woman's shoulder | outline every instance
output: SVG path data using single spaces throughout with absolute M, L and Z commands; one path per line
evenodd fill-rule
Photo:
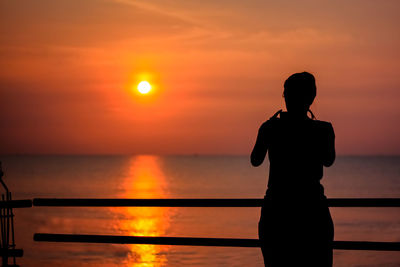
M 264 130 L 268 130 L 280 121 L 280 118 L 278 116 L 281 114 L 282 110 L 280 110 L 277 112 L 271 117 L 262 123 L 259 129 L 260 129 L 260 131 Z
M 321 131 L 325 132 L 329 134 L 333 134 L 334 136 L 334 132 L 333 127 L 331 122 L 318 120 L 312 120 L 312 121 L 317 129 L 318 128 Z
M 316 120 L 312 120 L 313 123 L 318 126 L 321 127 L 333 128 L 332 123 L 327 121 Z

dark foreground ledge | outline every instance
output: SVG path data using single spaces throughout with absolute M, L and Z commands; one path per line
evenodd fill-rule
M 112 199 L 78 198 L 35 198 L 33 201 L 33 206 L 73 207 L 261 207 L 264 199 Z M 327 200 L 330 207 L 400 207 L 400 198 L 332 198 Z
M 35 241 L 53 242 L 67 242 L 90 243 L 100 243 L 123 244 L 143 244 L 166 245 L 207 246 L 234 247 L 260 247 L 259 239 L 246 239 L 224 238 L 203 238 L 181 237 L 155 237 L 133 236 L 92 235 L 64 234 L 57 234 L 37 233 L 33 235 Z M 334 241 L 333 248 L 339 250 L 367 250 L 390 251 L 400 251 L 400 242 L 378 242 L 356 241 Z
M 21 249 L 13 249 L 15 248 L 9 249 L 5 249 L 1 248 L 0 251 L 0 256 L 3 257 L 5 256 L 10 257 L 22 257 L 23 255 L 23 250 Z
M 0 201 L 0 208 L 27 208 L 32 207 L 32 200 L 28 199 L 30 200 L 14 200 Z

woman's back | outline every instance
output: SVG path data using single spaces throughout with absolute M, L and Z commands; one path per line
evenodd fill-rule
M 270 267 L 281 266 L 321 266 L 331 267 L 332 261 L 333 224 L 322 186 L 320 182 L 323 176 L 323 167 L 332 165 L 335 158 L 334 133 L 331 123 L 316 120 L 309 108 L 316 95 L 315 78 L 309 73 L 304 72 L 294 74 L 287 79 L 284 86 L 284 96 L 288 112 L 279 111 L 273 117 L 262 124 L 259 130 L 256 143 L 251 154 L 251 163 L 255 166 L 261 165 L 268 151 L 270 170 L 267 190 L 262 208 L 259 226 L 259 236 L 265 264 Z M 299 243 L 308 240 L 307 247 Z M 307 115 L 308 111 L 312 115 L 311 119 Z
M 263 137 L 268 144 L 268 155 L 270 162 L 270 170 L 268 184 L 268 190 L 290 191 L 301 190 L 313 191 L 321 189 L 320 181 L 323 175 L 323 166 L 333 161 L 334 155 L 334 136 L 333 129 L 330 123 L 306 118 L 299 120 L 293 119 L 286 113 L 281 113 L 279 118 L 274 118 L 263 124 L 262 127 Z

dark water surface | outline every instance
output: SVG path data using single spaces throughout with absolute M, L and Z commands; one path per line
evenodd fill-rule
M 260 248 L 229 248 L 174 246 L 54 243 L 41 243 L 32 241 L 35 232 L 50 233 L 106 234 L 125 235 L 257 238 L 257 227 L 260 208 L 47 208 L 35 207 L 15 211 L 16 240 L 18 248 L 24 248 L 25 256 L 17 262 L 22 266 L 135 266 L 263 266 Z M 45 197 L 136 198 L 262 198 L 266 190 L 268 163 L 256 168 L 251 167 L 247 156 L 142 156 L 0 156 L 5 174 L 5 180 L 13 194 L 14 199 Z M 322 181 L 327 197 L 400 197 L 400 157 L 355 157 L 339 157 L 334 165 L 326 170 Z M 400 241 L 400 208 L 330 208 L 335 221 L 335 240 Z M 334 266 L 400 266 L 400 252 L 350 251 L 334 251 Z

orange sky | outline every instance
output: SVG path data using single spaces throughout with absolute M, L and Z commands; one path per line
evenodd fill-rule
M 258 127 L 263 121 L 283 106 L 282 89 L 284 80 L 294 72 L 309 71 L 316 75 L 318 90 L 316 101 L 312 108 L 318 119 L 332 121 L 336 132 L 338 154 L 400 154 L 400 18 L 400 1 L 392 1 L 168 1 L 93 0 L 77 1 L 65 0 L 29 1 L 1 0 L 0 6 L 0 153 L 81 154 L 194 154 L 248 154 L 253 146 Z M 150 96 L 139 96 L 131 90 L 139 81 L 144 74 L 155 88 Z

